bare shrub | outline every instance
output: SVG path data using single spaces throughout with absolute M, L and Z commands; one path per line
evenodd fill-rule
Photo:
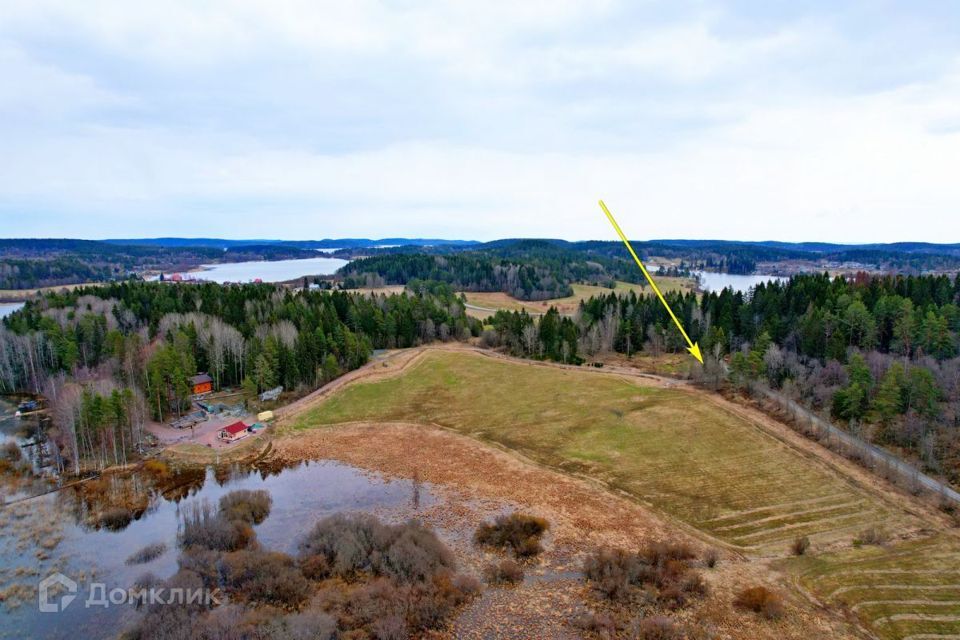
M 170 476 L 171 472 L 168 464 L 162 460 L 154 459 L 143 462 L 143 470 L 150 474 L 159 478 L 165 478 Z
M 776 619 L 782 616 L 784 611 L 783 602 L 780 596 L 763 586 L 756 586 L 745 589 L 738 594 L 734 602 L 735 606 L 760 614 L 764 617 L 771 620 Z
M 462 593 L 467 596 L 473 596 L 478 594 L 481 590 L 481 582 L 475 577 L 470 575 L 460 574 L 455 574 L 452 579 L 453 586 Z
M 588 556 L 584 562 L 583 573 L 606 598 L 614 600 L 625 598 L 631 587 L 643 584 L 652 578 L 652 569 L 637 554 L 633 554 L 621 549 L 603 548 Z
M 673 620 L 665 616 L 652 616 L 642 618 L 635 624 L 634 631 L 634 637 L 638 640 L 676 640 L 680 638 L 681 634 Z
M 794 555 L 801 556 L 806 554 L 810 546 L 810 542 L 808 536 L 797 536 L 794 540 L 791 546 L 791 551 Z
M 409 636 L 406 622 L 402 616 L 396 614 L 392 614 L 377 619 L 372 623 L 371 628 L 373 637 L 377 640 L 407 640 Z
M 453 569 L 455 562 L 451 553 L 430 530 L 415 522 L 409 522 L 400 526 L 385 525 L 372 516 L 364 514 L 353 515 L 337 514 L 320 521 L 302 542 L 300 546 L 301 563 L 314 579 L 334 576 L 349 579 L 361 572 L 369 572 L 375 575 L 392 577 L 402 582 L 425 581 L 442 568 Z
M 336 621 L 329 615 L 321 611 L 309 610 L 290 614 L 283 618 L 284 632 L 270 636 L 274 640 L 333 640 L 337 635 L 337 628 Z
M 98 520 L 98 525 L 111 531 L 119 531 L 124 529 L 132 522 L 134 515 L 130 509 L 118 506 L 109 508 L 102 512 Z
M 719 561 L 719 552 L 715 549 L 711 548 L 706 551 L 704 555 L 703 561 L 704 565 L 708 568 L 714 568 Z
M 220 552 L 203 547 L 195 545 L 183 550 L 178 559 L 178 565 L 181 570 L 187 570 L 197 574 L 204 581 L 204 586 L 211 589 L 220 586 L 220 574 L 219 565 L 221 556 Z
M 685 607 L 693 599 L 705 595 L 707 587 L 699 573 L 692 571 L 690 562 L 694 556 L 692 550 L 687 545 L 658 543 L 646 547 L 637 553 L 631 553 L 621 549 L 601 548 L 585 559 L 583 570 L 585 576 L 602 595 L 611 600 L 628 600 L 638 587 L 656 587 L 655 599 L 662 605 L 671 608 Z
M 687 572 L 678 575 L 670 581 L 663 584 L 657 597 L 658 602 L 671 609 L 679 609 L 685 607 L 691 600 L 703 597 L 707 591 L 707 587 L 701 576 L 693 572 Z
M 520 513 L 514 513 L 507 516 L 498 516 L 493 523 L 482 523 L 475 532 L 474 540 L 479 544 L 503 549 L 510 548 L 517 557 L 530 557 L 538 554 L 543 550 L 539 540 L 550 525 L 545 519 Z
M 310 583 L 306 579 L 296 568 L 294 560 L 286 554 L 256 550 L 241 550 L 225 554 L 221 561 L 221 572 L 225 588 L 233 595 L 237 595 L 248 601 L 288 608 L 296 608 L 306 601 L 311 591 Z
M 888 542 L 889 537 L 885 531 L 880 528 L 875 526 L 871 526 L 860 533 L 853 543 L 855 546 L 866 545 L 873 545 L 880 546 L 884 545 Z
M 521 582 L 524 578 L 524 572 L 522 567 L 514 561 L 509 559 L 504 559 L 498 562 L 492 563 L 484 568 L 484 577 L 487 582 L 491 584 L 513 584 Z
M 696 554 L 692 548 L 685 543 L 654 542 L 641 550 L 640 555 L 649 563 L 653 565 L 658 565 L 670 560 L 677 560 L 684 561 L 694 558 Z
M 452 613 L 454 609 L 470 599 L 471 594 L 465 593 L 458 589 L 450 572 L 445 570 L 441 570 L 426 582 L 405 585 L 404 589 L 408 594 L 409 607 L 407 617 L 409 623 L 413 630 L 421 630 L 439 628 Z
M 125 561 L 127 565 L 143 564 L 151 561 L 159 557 L 165 553 L 167 549 L 167 545 L 161 542 L 149 544 L 130 555 Z
M 171 638 L 190 638 L 197 618 L 203 612 L 204 606 L 201 602 L 184 599 L 173 603 L 158 600 L 149 605 L 139 622 L 129 635 L 140 640 L 167 640 Z M 203 588 L 203 583 L 199 576 L 190 571 L 182 570 L 163 583 L 164 588 L 173 589 L 183 589 L 185 593 L 193 593 Z
M 456 607 L 469 600 L 473 594 L 460 589 L 448 571 L 442 570 L 426 581 L 414 583 L 399 583 L 389 578 L 378 578 L 356 588 L 338 602 L 332 604 L 341 611 L 339 619 L 342 630 L 363 629 L 369 632 L 377 630 L 389 637 L 406 637 L 417 632 L 441 627 Z M 399 635 L 396 622 L 389 618 L 398 618 L 406 623 L 406 635 Z M 331 607 L 329 600 L 324 608 Z
M 221 515 L 229 520 L 240 520 L 252 524 L 260 524 L 269 515 L 272 504 L 272 498 L 267 490 L 234 490 L 221 498 L 219 504 Z
M 585 632 L 601 637 L 613 637 L 617 632 L 617 626 L 616 621 L 610 613 L 606 612 L 587 612 L 579 615 L 573 620 L 574 626 Z
M 0 459 L 13 463 L 19 462 L 23 456 L 22 451 L 15 441 L 9 441 L 0 446 Z
M 181 529 L 179 536 L 179 542 L 182 547 L 199 546 L 220 551 L 234 551 L 246 547 L 255 537 L 252 529 L 248 523 L 238 520 L 230 521 L 214 510 L 207 501 L 192 503 L 184 510 Z

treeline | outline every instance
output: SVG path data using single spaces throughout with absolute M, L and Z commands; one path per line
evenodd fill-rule
M 107 280 L 119 274 L 110 266 L 99 266 L 88 264 L 75 257 L 68 256 L 41 260 L 15 259 L 0 259 L 0 289 L 27 289 L 85 282 L 97 282 Z
M 561 316 L 553 306 L 540 319 L 523 311 L 499 311 L 488 320 L 492 328 L 484 333 L 483 340 L 486 345 L 507 347 L 514 355 L 554 360 L 567 363 L 579 363 L 593 355 L 617 351 L 632 355 L 642 350 L 658 355 L 666 351 L 680 351 L 685 345 L 682 338 L 673 326 L 670 317 L 654 294 L 638 295 L 633 291 L 619 295 L 614 288 L 610 294 L 592 297 L 582 302 L 574 318 Z M 698 335 L 703 325 L 697 295 L 672 292 L 664 295 L 678 316 L 687 319 L 688 332 L 691 336 Z
M 849 430 L 870 441 L 898 449 L 922 461 L 928 470 L 948 475 L 955 482 L 960 481 L 960 359 L 958 353 L 960 326 L 960 278 L 941 276 L 901 276 L 834 278 L 824 275 L 797 275 L 787 282 L 762 284 L 747 295 L 730 289 L 701 295 L 672 293 L 666 297 L 692 339 L 698 341 L 707 358 L 707 369 L 722 377 L 725 367 L 736 384 L 760 380 L 844 424 Z M 486 344 L 504 346 L 517 355 L 575 363 L 602 352 L 644 353 L 683 352 L 687 346 L 659 301 L 653 295 L 618 295 L 614 292 L 585 301 L 574 318 L 559 318 L 553 309 L 539 321 L 523 312 L 500 312 L 490 320 L 494 328 L 483 336 Z
M 342 268 L 339 273 L 343 276 L 345 288 L 364 287 L 372 273 L 388 284 L 406 284 L 413 280 L 433 281 L 446 283 L 459 290 L 468 291 L 501 291 L 523 300 L 544 300 L 572 295 L 573 291 L 569 280 L 546 265 L 533 262 L 517 263 L 472 253 L 459 253 L 446 255 L 406 254 L 379 255 L 353 261 Z
M 0 330 L 0 392 L 43 392 L 54 406 L 57 425 L 66 430 L 60 439 L 66 451 L 95 452 L 94 460 L 107 462 L 137 448 L 141 440 L 143 420 L 150 415 L 158 421 L 188 410 L 192 399 L 189 378 L 200 371 L 209 372 L 216 388 L 241 385 L 249 395 L 278 386 L 305 392 L 365 363 L 374 349 L 412 346 L 435 340 L 461 340 L 480 333 L 479 323 L 465 316 L 463 303 L 446 286 L 420 287 L 417 293 L 385 296 L 366 296 L 342 292 L 298 291 L 267 284 L 233 285 L 126 282 L 45 295 L 6 319 Z M 122 416 L 111 405 L 114 390 L 127 400 Z
M 96 241 L 61 239 L 0 239 L 0 289 L 20 289 L 125 279 L 140 271 L 149 270 L 182 271 L 205 263 L 259 260 L 273 260 L 316 257 L 316 253 L 294 247 L 270 245 L 246 245 L 224 249 L 209 247 L 172 247 L 125 245 Z

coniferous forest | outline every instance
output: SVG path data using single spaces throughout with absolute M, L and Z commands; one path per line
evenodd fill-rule
M 277 386 L 304 393 L 365 363 L 374 349 L 408 347 L 436 340 L 462 340 L 480 332 L 478 322 L 465 316 L 463 304 L 448 287 L 436 286 L 422 293 L 369 296 L 339 292 L 295 290 L 268 284 L 235 285 L 128 282 L 50 294 L 32 301 L 0 325 L 0 392 L 43 393 L 50 404 L 70 461 L 93 460 L 101 466 L 120 462 L 141 443 L 145 419 L 164 420 L 189 410 L 192 391 L 188 379 L 199 371 L 209 372 L 216 389 L 242 385 L 249 396 Z

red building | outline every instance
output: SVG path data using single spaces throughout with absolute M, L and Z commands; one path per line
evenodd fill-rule
M 209 393 L 213 390 L 212 385 L 212 378 L 206 374 L 199 374 L 189 379 L 190 381 L 193 395 L 197 395 Z

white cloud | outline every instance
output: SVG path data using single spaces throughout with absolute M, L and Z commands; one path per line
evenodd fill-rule
M 140 6 L 104 2 L 82 3 L 10 2 L 0 19 L 0 72 L 15 82 L 0 90 L 0 112 L 17 114 L 14 124 L 0 122 L 6 152 L 0 158 L 0 220 L 6 235 L 136 236 L 149 234 L 280 237 L 415 235 L 488 238 L 514 236 L 611 237 L 595 201 L 605 197 L 634 238 L 672 237 L 868 241 L 923 239 L 960 242 L 960 195 L 954 175 L 960 160 L 960 51 L 928 41 L 916 43 L 917 57 L 897 67 L 910 70 L 906 80 L 877 71 L 888 55 L 871 33 L 852 33 L 831 10 L 734 29 L 729 13 L 698 3 L 690 12 L 660 3 L 515 2 L 416 4 L 279 2 L 173 2 Z M 23 211 L 34 215 L 30 228 L 9 224 Z M 869 88 L 847 81 L 871 72 Z

